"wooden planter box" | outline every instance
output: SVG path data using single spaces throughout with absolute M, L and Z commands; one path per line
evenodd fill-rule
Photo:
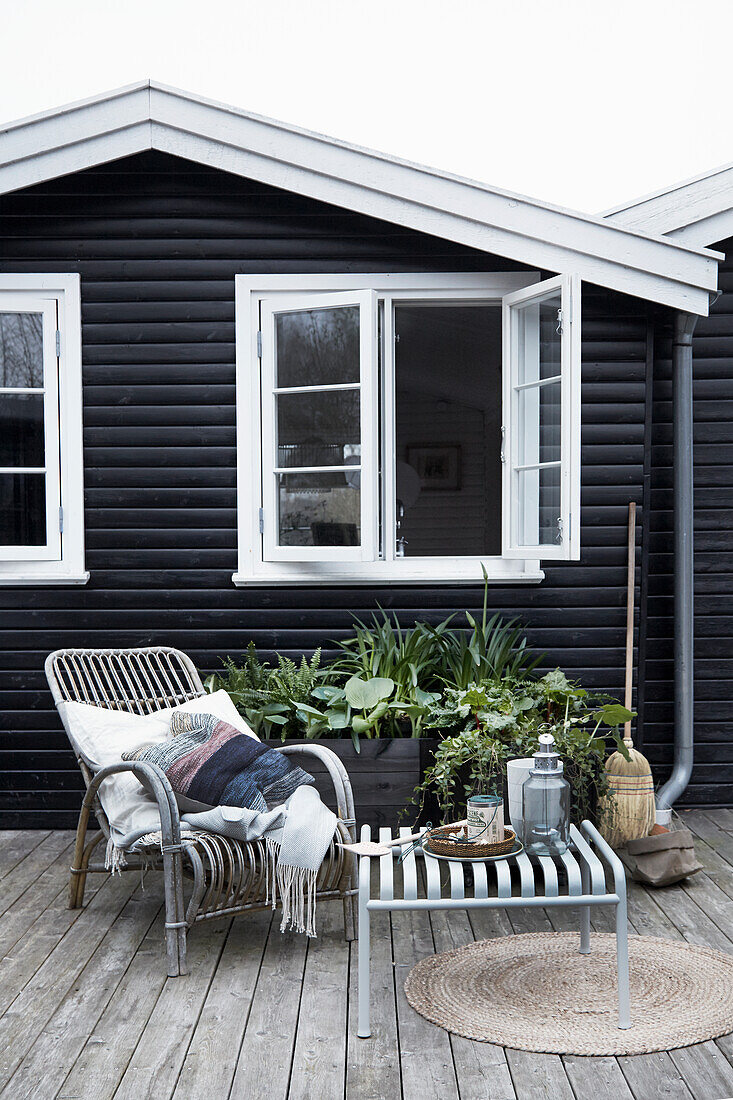
M 356 753 L 350 738 L 319 738 L 313 743 L 326 745 L 341 759 L 349 775 L 354 795 L 357 825 L 369 824 L 373 830 L 382 826 L 413 825 L 417 808 L 412 806 L 401 818 L 400 813 L 410 802 L 415 787 L 420 782 L 425 770 L 432 762 L 438 740 L 433 738 L 361 739 L 361 753 Z M 319 791 L 327 797 L 328 789 L 325 770 L 312 758 L 295 759 L 314 776 Z M 274 748 L 283 745 L 281 740 L 270 740 L 266 743 Z M 333 805 L 333 799 L 325 798 L 329 805 Z M 289 745 L 303 742 L 287 741 Z

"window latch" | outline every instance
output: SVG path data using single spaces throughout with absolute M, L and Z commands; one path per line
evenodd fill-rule
M 557 522 L 557 531 L 555 539 L 555 543 L 562 544 L 564 537 L 563 526 L 563 522 L 562 517 L 558 517 Z
M 556 334 L 561 335 L 563 334 L 563 311 L 561 307 L 557 311 L 557 317 Z

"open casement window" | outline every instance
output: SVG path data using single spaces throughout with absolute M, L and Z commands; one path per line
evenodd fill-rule
M 33 295 L 0 291 L 0 561 L 61 561 L 59 414 L 59 379 L 57 345 L 57 299 Z
M 580 282 L 577 276 L 560 276 L 509 294 L 503 297 L 503 555 L 508 558 L 579 559 L 580 473 Z
M 378 421 L 377 394 L 377 303 L 373 291 L 364 290 L 351 293 L 294 295 L 261 302 L 262 498 L 261 526 L 264 561 L 372 561 L 377 557 L 379 516 L 377 478 Z

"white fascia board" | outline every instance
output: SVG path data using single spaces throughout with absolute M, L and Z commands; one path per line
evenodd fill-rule
M 612 221 L 559 208 L 270 120 L 147 81 L 0 128 L 0 194 L 152 148 L 371 216 L 552 272 L 573 272 L 592 283 L 702 315 L 708 312 L 709 293 L 717 288 L 717 254 L 625 229 Z
M 707 247 L 733 234 L 733 165 L 726 165 L 604 212 L 604 219 L 621 227 L 644 233 L 649 233 L 682 242 L 693 248 Z
M 575 272 L 587 281 L 699 314 L 707 314 L 710 291 L 716 290 L 718 254 L 681 245 L 669 250 L 670 241 L 622 230 L 604 220 L 539 203 L 531 199 L 487 188 L 482 184 L 450 176 L 228 108 L 222 108 L 155 85 L 151 87 L 152 140 L 155 148 L 310 197 L 546 270 Z
M 108 95 L 86 100 L 0 127 L 0 194 L 11 191 L 151 148 L 150 123 L 150 91 L 148 82 L 121 89 Z

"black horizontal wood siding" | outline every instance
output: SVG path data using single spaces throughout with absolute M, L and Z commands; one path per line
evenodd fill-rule
M 71 827 L 80 801 L 80 781 L 42 674 L 45 654 L 59 646 L 132 646 L 168 643 L 186 650 L 206 673 L 228 654 L 238 656 L 251 638 L 266 655 L 276 650 L 298 655 L 347 634 L 353 612 L 365 617 L 380 604 L 408 623 L 421 616 L 437 621 L 458 608 L 480 606 L 480 585 L 235 589 L 230 578 L 236 567 L 234 275 L 268 272 L 494 270 L 513 267 L 504 260 L 153 152 L 47 183 L 0 198 L 0 270 L 7 272 L 80 272 L 82 281 L 87 566 L 92 576 L 86 587 L 0 588 L 0 809 L 5 827 Z M 583 330 L 583 560 L 547 566 L 545 582 L 533 587 L 492 587 L 491 606 L 526 623 L 532 642 L 572 676 L 620 695 L 623 687 L 626 513 L 629 500 L 642 501 L 646 323 L 642 302 L 585 288 Z
M 695 704 L 694 709 L 695 761 L 692 780 L 682 800 L 688 804 L 733 805 L 733 240 L 714 246 L 727 255 L 720 272 L 720 295 L 707 318 L 698 319 L 693 340 L 695 617 Z M 671 768 L 673 729 L 673 515 L 671 335 L 669 325 L 657 327 L 654 373 L 648 617 L 648 652 L 644 717 L 644 745 L 659 777 L 664 779 Z

